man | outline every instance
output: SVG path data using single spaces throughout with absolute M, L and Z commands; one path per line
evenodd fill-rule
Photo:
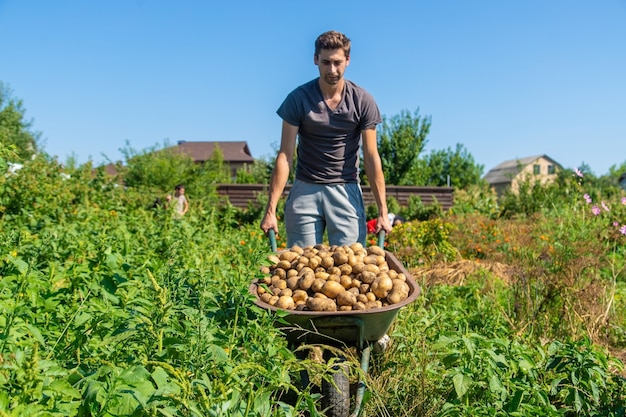
M 329 245 L 348 245 L 358 241 L 365 245 L 366 231 L 365 210 L 359 180 L 359 154 L 362 145 L 365 170 L 379 211 L 376 231 L 391 231 L 387 210 L 385 184 L 381 161 L 377 147 L 376 125 L 382 121 L 378 108 L 372 96 L 365 90 L 343 77 L 346 68 L 350 61 L 350 41 L 345 35 L 335 31 L 328 31 L 319 36 L 315 43 L 314 64 L 318 67 L 319 77 L 297 88 L 290 93 L 276 113 L 283 119 L 281 141 L 270 183 L 269 198 L 261 228 L 266 234 L 270 230 L 278 232 L 276 207 L 287 182 L 298 136 L 296 176 L 285 206 L 285 222 L 288 246 L 298 245 L 302 247 L 321 243 L 326 229 Z

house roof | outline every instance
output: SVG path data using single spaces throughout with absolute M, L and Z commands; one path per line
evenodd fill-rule
M 196 162 L 204 162 L 211 159 L 216 146 L 222 151 L 224 162 L 249 163 L 255 162 L 254 161 L 246 141 L 200 141 L 196 142 L 186 141 L 179 141 L 177 145 L 165 149 L 186 154 Z
M 484 178 L 489 184 L 509 183 L 523 168 L 543 158 L 551 162 L 556 166 L 561 167 L 561 165 L 545 154 L 543 155 L 538 155 L 504 161 L 489 171 Z

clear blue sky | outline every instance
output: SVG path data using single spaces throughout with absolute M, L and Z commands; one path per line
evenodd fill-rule
M 129 145 L 137 151 L 179 141 L 248 141 L 253 157 L 272 157 L 279 142 L 280 120 L 275 112 L 288 91 L 318 75 L 313 62 L 313 41 L 321 32 L 332 29 L 346 33 L 353 43 L 351 62 L 345 76 L 373 93 L 383 116 L 391 117 L 405 110 L 433 118 L 426 151 L 454 148 L 461 142 L 485 172 L 505 160 L 545 153 L 568 169 L 587 163 L 596 175 L 607 174 L 610 166 L 626 162 L 626 0 L 388 1 L 302 1 L 98 0 L 0 0 L 0 80 L 10 87 L 15 98 L 21 99 L 35 131 L 41 132 L 45 151 L 64 162 L 72 154 L 80 163 L 122 159 L 121 149 Z

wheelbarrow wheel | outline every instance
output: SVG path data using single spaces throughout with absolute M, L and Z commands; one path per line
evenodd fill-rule
M 329 417 L 348 417 L 350 412 L 350 395 L 349 372 L 349 365 L 344 358 L 336 358 L 336 363 L 333 368 L 332 382 L 325 379 L 322 380 L 322 406 L 325 411 L 325 415 Z

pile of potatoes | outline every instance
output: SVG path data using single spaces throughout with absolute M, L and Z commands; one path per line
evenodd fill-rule
M 321 244 L 303 248 L 296 246 L 269 256 L 271 265 L 262 267 L 263 278 L 258 280 L 257 291 L 260 300 L 270 305 L 286 310 L 325 311 L 345 311 L 373 309 L 401 302 L 409 296 L 410 288 L 406 281 L 405 275 L 389 268 L 382 248 L 378 246 L 363 247 L 359 242 L 348 246 L 329 246 Z

